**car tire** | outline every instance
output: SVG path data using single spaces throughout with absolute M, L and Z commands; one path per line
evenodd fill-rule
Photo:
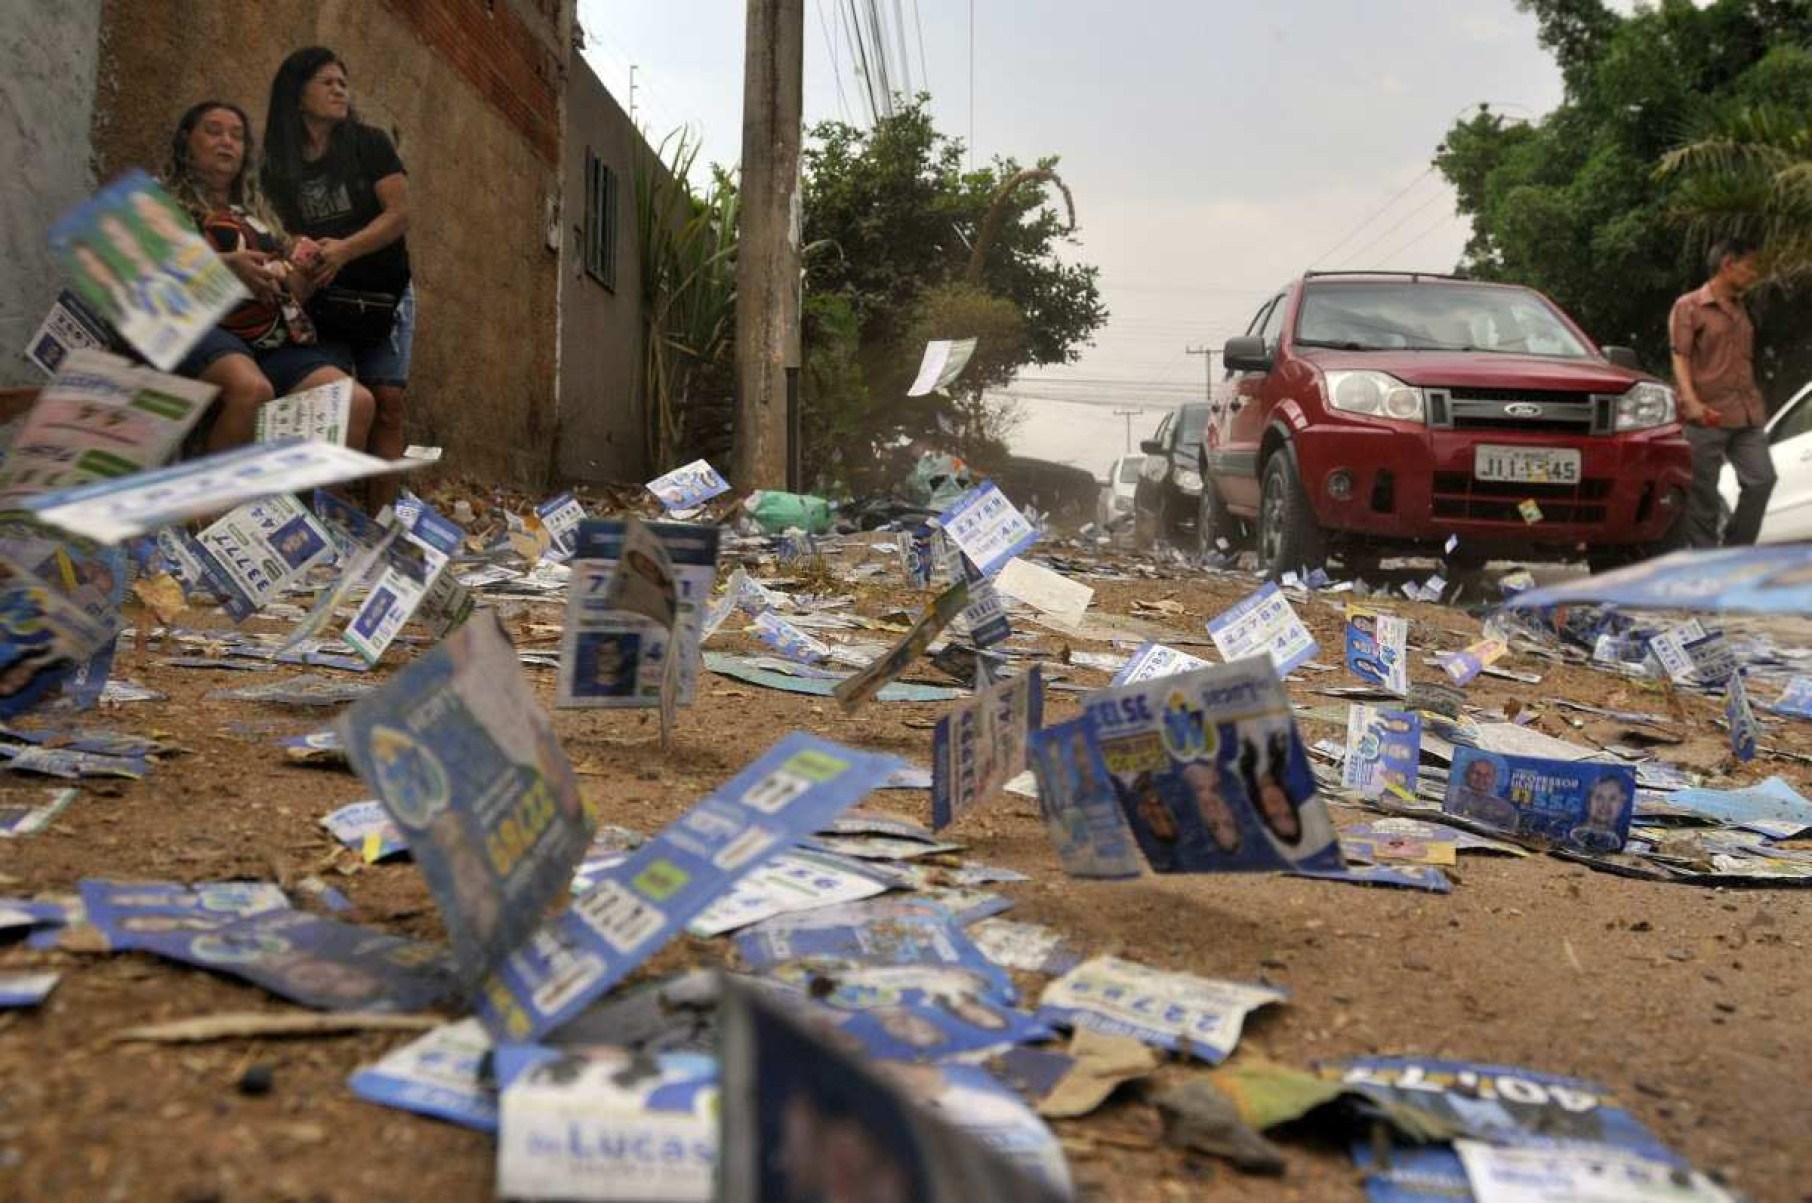
M 1211 480 L 1205 479 L 1199 501 L 1196 533 L 1198 554 L 1204 561 L 1217 552 L 1233 558 L 1240 553 L 1246 535 L 1239 520 L 1227 510 Z M 1219 545 L 1223 539 L 1226 544 L 1225 550 Z
M 1265 464 L 1262 476 L 1257 538 L 1259 570 L 1263 576 L 1275 580 L 1288 571 L 1306 572 L 1326 566 L 1326 540 L 1302 483 L 1292 452 L 1286 447 L 1275 452 Z

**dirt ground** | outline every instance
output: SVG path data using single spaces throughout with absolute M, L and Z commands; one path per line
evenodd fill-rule
M 1462 857 L 1450 896 L 1262 876 L 1178 876 L 1098 883 L 1063 877 L 1033 802 L 1007 794 L 957 827 L 971 858 L 1028 872 L 1031 882 L 997 887 L 1018 903 L 1007 917 L 1056 926 L 1091 953 L 1112 951 L 1163 968 L 1287 986 L 1292 1001 L 1252 1016 L 1241 1047 L 1293 1065 L 1365 1053 L 1445 1056 L 1597 1079 L 1670 1145 L 1758 1200 L 1810 1199 L 1812 1122 L 1812 894 L 1787 889 L 1717 890 L 1623 879 L 1546 858 Z M 350 1072 L 410 1037 L 392 1034 L 175 1046 L 112 1042 L 129 1026 L 232 1010 L 291 1010 L 255 987 L 143 955 L 32 951 L 0 947 L 0 971 L 58 969 L 64 980 L 41 1008 L 0 1013 L 0 1198 L 12 1200 L 470 1200 L 492 1196 L 493 1143 L 484 1135 L 355 1099 L 345 1084 Z M 0 895 L 73 891 L 79 879 L 285 879 L 317 871 L 357 903 L 350 919 L 421 938 L 440 936 L 435 908 L 410 862 L 364 867 L 316 825 L 322 814 L 368 794 L 351 773 L 289 765 L 271 740 L 324 726 L 321 713 L 207 700 L 207 692 L 294 673 L 186 670 L 128 651 L 115 672 L 168 693 L 170 700 L 103 711 L 88 722 L 166 739 L 186 749 L 139 782 L 83 783 L 80 798 L 43 834 L 0 843 Z M 586 796 L 609 822 L 653 833 L 789 728 L 927 761 L 936 705 L 874 703 L 848 718 L 833 704 L 706 675 L 668 755 L 657 749 L 653 719 L 641 715 L 553 712 Z M 1284 1134 L 1289 1170 L 1279 1179 L 1250 1178 L 1163 1145 L 1154 1109 L 1119 1097 L 1091 1118 L 1056 1124 L 1084 1199 L 1347 1200 L 1362 1194 L 1343 1144 L 1310 1131 Z M 1095 611 L 1118 614 L 1168 596 L 1183 608 L 1160 622 L 1190 633 L 1252 587 L 1177 569 L 1177 580 L 1097 584 Z M 1506 665 L 1545 674 L 1540 687 L 1480 679 L 1468 697 L 1488 707 L 1511 697 L 1532 706 L 1559 695 L 1609 705 L 1639 687 L 1523 656 Z M 1452 609 L 1399 604 L 1413 618 L 1412 646 L 1431 652 L 1477 637 L 1477 622 Z M 1708 769 L 1723 758 L 1709 702 L 1690 700 L 1696 737 L 1669 758 Z M 651 970 L 724 959 L 729 942 L 684 940 L 658 957 Z M 1300 608 L 1326 649 L 1338 647 L 1336 611 L 1318 601 Z M 888 791 L 868 804 L 929 821 L 927 795 Z M 858 585 L 858 611 L 875 615 L 911 599 L 901 591 Z M 560 620 L 557 607 L 527 605 L 508 622 L 515 633 Z M 252 1064 L 274 1068 L 273 1089 L 253 1098 L 234 1085 Z M 1741 772 L 1745 780 L 1777 771 L 1803 787 L 1804 766 L 1761 759 Z M 1309 687 L 1342 682 L 1343 672 L 1290 685 L 1296 701 L 1327 706 Z M 0 800 L 42 795 L 47 781 L 7 778 Z M 1109 651 L 1024 625 L 1052 649 Z M 1053 693 L 1046 721 L 1070 717 L 1077 694 Z M 1551 709 L 1536 724 L 1553 735 L 1577 736 Z M 527 669 L 544 701 L 552 701 L 553 671 Z M 1099 687 L 1108 674 L 1073 667 L 1069 681 Z M 231 723 L 260 723 L 268 735 L 231 735 Z M 1776 726 L 1776 738 L 1802 748 L 1801 731 Z M 1307 740 L 1344 733 L 1309 721 Z M 1358 822 L 1364 812 L 1339 806 L 1337 823 Z

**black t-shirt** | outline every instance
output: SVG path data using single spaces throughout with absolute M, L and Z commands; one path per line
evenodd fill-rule
M 384 211 L 374 185 L 383 178 L 406 171 L 388 135 L 369 125 L 355 124 L 344 142 L 337 141 L 321 159 L 304 165 L 292 195 L 278 195 L 292 232 L 315 238 L 345 238 L 357 233 Z M 333 280 L 335 286 L 361 291 L 401 294 L 411 278 L 405 238 L 400 238 L 392 244 L 346 265 Z

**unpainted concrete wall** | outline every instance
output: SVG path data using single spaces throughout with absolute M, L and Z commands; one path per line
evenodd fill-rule
M 100 67 L 94 140 L 104 176 L 134 165 L 160 169 L 175 121 L 189 104 L 209 96 L 235 100 L 248 110 L 261 136 L 271 77 L 284 57 L 299 46 L 327 44 L 347 62 L 359 116 L 392 134 L 409 171 L 412 213 L 408 236 L 418 301 L 418 322 L 409 399 L 409 439 L 445 447 L 450 470 L 540 487 L 553 467 L 557 253 L 547 245 L 548 218 L 559 191 L 559 103 L 572 33 L 572 0 L 265 0 L 255 5 L 175 0 L 106 0 L 106 43 Z
M 624 111 L 581 57 L 573 56 L 567 88 L 561 266 L 562 270 L 560 392 L 557 469 L 563 479 L 598 482 L 645 480 L 649 475 L 643 431 L 634 391 L 641 325 L 641 280 L 634 187 L 637 147 L 642 141 Z M 586 166 L 588 150 L 601 158 L 617 175 L 617 254 L 614 291 L 587 272 L 584 260 L 585 236 Z
M 94 179 L 90 135 L 103 0 L 0 0 L 0 211 L 0 386 L 42 383 L 43 375 L 20 355 L 58 291 L 60 277 L 47 249 L 47 231 L 57 215 L 92 192 Z

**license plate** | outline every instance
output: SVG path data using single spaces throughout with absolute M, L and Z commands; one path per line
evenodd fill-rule
M 1475 448 L 1474 476 L 1480 481 L 1570 485 L 1578 484 L 1581 477 L 1581 456 L 1578 450 L 1482 445 Z

